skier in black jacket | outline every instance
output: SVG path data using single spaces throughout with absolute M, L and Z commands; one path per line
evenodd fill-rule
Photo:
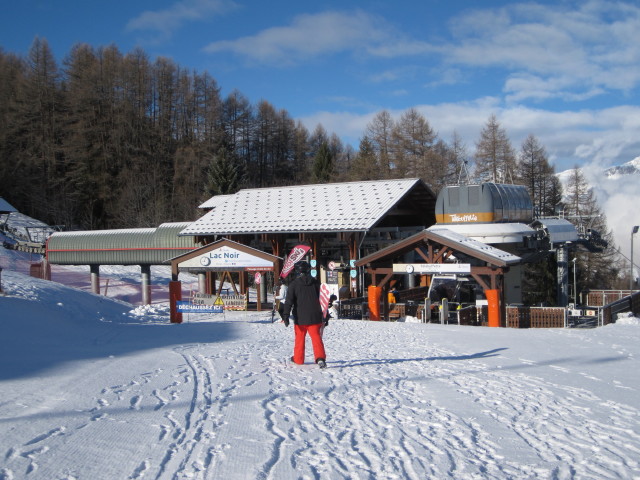
M 295 266 L 296 271 L 300 275 L 289 285 L 282 315 L 285 326 L 289 326 L 289 317 L 293 309 L 295 337 L 294 346 L 294 354 L 290 359 L 295 363 L 304 365 L 306 333 L 309 333 L 313 346 L 315 361 L 322 368 L 326 368 L 326 356 L 321 333 L 321 328 L 323 324 L 323 315 L 319 298 L 320 287 L 317 281 L 309 274 L 310 266 L 308 262 L 300 261 Z

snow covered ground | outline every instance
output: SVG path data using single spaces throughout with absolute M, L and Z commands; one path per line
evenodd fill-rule
M 50 282 L 33 279 L 11 270 L 13 253 L 0 248 L 4 296 L 0 296 L 0 479 L 445 479 L 640 479 L 640 320 L 631 317 L 598 329 L 545 329 L 525 330 L 336 320 L 324 331 L 329 367 L 321 371 L 309 357 L 302 367 L 289 362 L 294 332 L 280 323 L 271 324 L 269 311 L 187 315 L 182 325 L 169 324 L 167 304 L 141 307 Z

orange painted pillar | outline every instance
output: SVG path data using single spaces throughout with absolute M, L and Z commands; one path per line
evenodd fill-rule
M 182 300 L 181 293 L 182 295 L 181 282 L 179 281 L 170 281 L 169 284 L 170 306 L 170 323 L 182 323 L 182 313 L 177 311 L 177 304 L 176 302 Z
M 382 287 L 370 285 L 368 288 L 368 301 L 369 315 L 369 319 L 379 321 L 380 319 L 380 300 L 382 293 Z
M 499 290 L 495 289 L 490 290 L 485 290 L 486 298 L 488 302 L 488 327 L 500 327 L 500 309 L 499 294 Z

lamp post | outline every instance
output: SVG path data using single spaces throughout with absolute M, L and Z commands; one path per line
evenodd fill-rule
M 637 226 L 633 226 L 631 234 L 631 242 L 630 263 L 630 285 L 629 290 L 633 290 L 633 268 L 634 264 L 633 255 L 633 235 L 637 233 L 639 229 L 639 226 L 635 225 Z
M 578 303 L 577 300 L 577 294 L 576 267 L 576 263 L 577 257 L 574 257 L 572 261 L 573 262 L 573 266 L 574 286 L 574 308 L 577 308 Z

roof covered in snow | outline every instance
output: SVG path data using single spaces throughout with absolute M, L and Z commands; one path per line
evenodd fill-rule
M 228 198 L 232 196 L 233 195 L 216 195 L 201 204 L 198 208 L 203 209 L 211 209 L 216 207 L 220 205 L 225 202 Z
M 443 244 L 485 261 L 494 265 L 505 266 L 520 263 L 521 259 L 520 257 L 459 233 L 453 231 L 446 227 L 435 225 L 426 230 L 429 234 L 429 239 L 438 240 Z
M 436 242 L 463 254 L 480 260 L 494 266 L 503 267 L 520 263 L 521 258 L 508 252 L 504 251 L 450 230 L 441 226 L 435 225 L 386 248 L 380 250 L 357 261 L 355 265 L 360 266 L 376 262 L 397 258 L 415 249 L 418 244 L 429 242 Z
M 421 217 L 424 225 L 433 225 L 435 195 L 421 179 L 396 179 L 387 180 L 304 185 L 241 190 L 233 195 L 214 197 L 200 206 L 213 209 L 183 230 L 180 235 L 219 235 L 265 233 L 355 231 L 366 231 L 380 224 L 387 215 L 407 215 L 408 211 L 414 216 Z

